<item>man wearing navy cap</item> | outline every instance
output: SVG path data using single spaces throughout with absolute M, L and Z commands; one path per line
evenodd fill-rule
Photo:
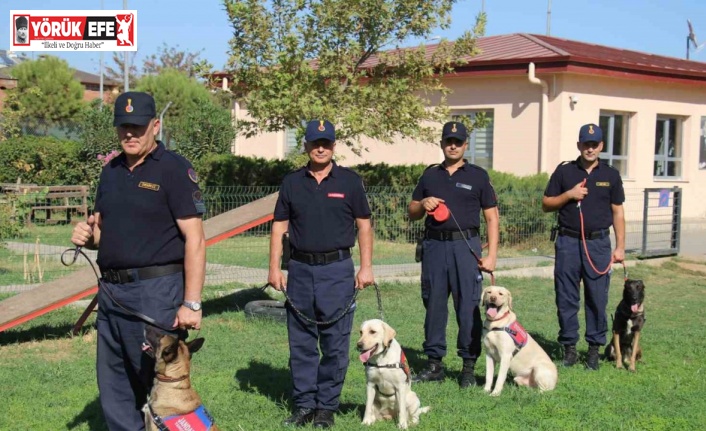
M 487 172 L 480 167 L 469 163 L 463 158 L 468 145 L 468 134 L 465 126 L 456 120 L 443 125 L 441 145 L 445 162 L 427 167 L 416 187 L 408 211 L 410 219 L 418 220 L 426 215 L 422 260 L 421 295 L 426 310 L 424 351 L 428 358 L 428 366 L 413 378 L 415 382 L 440 381 L 444 379 L 444 366 L 441 359 L 447 354 L 446 331 L 448 316 L 448 296 L 452 295 L 459 329 L 457 339 L 457 353 L 464 362 L 459 382 L 461 389 L 475 385 L 474 367 L 481 350 L 482 324 L 479 307 L 482 288 L 481 270 L 491 272 L 495 269 L 499 236 L 499 217 L 497 207 L 497 198 Z M 479 235 L 481 211 L 485 220 L 488 237 L 488 256 L 477 262 L 469 247 L 473 249 L 476 256 L 481 257 L 481 243 Z M 453 215 L 444 221 L 439 221 L 426 213 L 437 208 L 441 202 L 445 204 Z
M 286 290 L 292 305 L 310 319 L 330 324 L 317 325 L 307 321 L 287 306 L 287 320 L 290 355 L 289 365 L 292 375 L 294 412 L 283 424 L 287 426 L 302 426 L 313 421 L 314 428 L 328 428 L 334 425 L 334 412 L 339 408 L 339 399 L 349 361 L 349 348 L 355 305 L 345 314 L 346 306 L 353 298 L 355 289 L 362 289 L 374 283 L 372 268 L 373 235 L 370 220 L 371 213 L 361 177 L 352 170 L 338 166 L 332 159 L 335 148 L 335 130 L 333 124 L 325 120 L 313 120 L 306 125 L 305 148 L 310 160 L 306 166 L 290 173 L 283 179 L 275 209 L 270 246 L 270 266 L 268 281 L 276 290 Z M 291 258 L 288 263 L 288 277 L 286 281 L 280 267 L 282 252 L 282 236 L 288 231 L 291 244 Z M 355 241 L 355 227 L 357 227 L 360 253 L 360 269 L 355 277 L 351 251 Z
M 142 314 L 177 334 L 187 329 L 199 329 L 201 325 L 201 294 L 205 273 L 205 242 L 202 219 L 205 208 L 196 173 L 186 158 L 165 149 L 164 144 L 156 139 L 161 125 L 156 116 L 155 100 L 150 95 L 140 92 L 126 92 L 117 97 L 114 109 L 114 123 L 123 152 L 106 164 L 102 170 L 96 196 L 94 214 L 74 228 L 71 240 L 75 245 L 98 250 L 97 262 L 102 274 L 97 321 L 97 374 L 101 405 L 108 429 L 132 431 L 145 429 L 142 409 L 154 378 L 154 361 L 142 352 L 146 322 L 135 314 Z
M 15 44 L 29 44 L 28 35 L 28 18 L 25 16 L 21 16 L 15 19 L 16 32 L 15 33 Z
M 542 209 L 546 212 L 558 211 L 558 235 L 555 245 L 555 260 L 554 279 L 558 320 L 560 328 L 558 340 L 564 347 L 564 366 L 573 366 L 578 360 L 576 344 L 579 340 L 579 328 L 578 315 L 580 304 L 580 281 L 584 283 L 586 325 L 585 338 L 589 346 L 586 367 L 596 371 L 599 367 L 599 348 L 606 343 L 607 323 L 606 310 L 610 280 L 610 266 L 612 262 L 623 262 L 625 253 L 625 227 L 623 203 L 625 199 L 622 181 L 619 172 L 599 159 L 599 155 L 603 148 L 603 132 L 598 125 L 590 123 L 581 127 L 577 144 L 580 155 L 576 160 L 562 162 L 553 173 L 546 188 L 542 202 Z M 614 227 L 616 248 L 611 252 L 610 226 Z M 583 215 L 583 227 L 581 219 L 581 211 Z

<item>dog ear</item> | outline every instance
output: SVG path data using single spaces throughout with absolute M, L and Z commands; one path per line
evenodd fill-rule
M 202 336 L 201 338 L 197 338 L 191 341 L 186 343 L 186 344 L 191 355 L 195 353 L 200 350 L 200 349 L 203 345 L 205 341 L 205 340 Z
M 487 287 L 483 289 L 481 297 L 481 304 L 485 304 L 487 301 L 486 297 L 488 294 L 491 288 L 492 287 Z
M 384 335 L 384 339 L 383 344 L 385 347 L 389 347 L 392 341 L 395 337 L 396 335 L 396 331 L 390 326 L 387 323 L 383 322 Z

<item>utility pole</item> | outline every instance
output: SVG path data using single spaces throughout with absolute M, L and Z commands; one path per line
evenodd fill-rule
M 99 63 L 99 74 L 100 78 L 99 83 L 100 105 L 100 109 L 102 109 L 104 102 L 104 85 L 103 58 L 103 51 L 101 51 L 99 57 L 100 58 Z M 104 8 L 104 0 L 101 0 L 101 10 L 105 9 Z
M 481 13 L 485 13 L 485 0 L 482 0 L 482 2 Z
M 550 36 L 551 32 L 551 7 L 552 1 L 548 0 L 547 14 L 546 33 L 547 36 Z
M 124 91 L 127 92 L 129 91 L 129 51 L 124 51 Z M 127 11 L 127 0 L 123 0 L 123 9 Z

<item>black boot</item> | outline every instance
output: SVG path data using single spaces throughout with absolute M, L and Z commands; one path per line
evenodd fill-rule
M 297 407 L 294 411 L 292 415 L 288 418 L 284 420 L 283 425 L 288 426 L 293 426 L 300 427 L 310 422 L 314 419 L 314 409 L 309 408 Z
M 575 345 L 564 345 L 564 356 L 563 365 L 566 367 L 570 367 L 576 364 L 577 360 L 578 360 L 578 356 Z
M 589 345 L 589 348 L 587 357 L 586 368 L 593 370 L 599 370 L 599 361 L 600 357 L 599 352 L 600 345 Z
M 313 425 L 314 428 L 329 428 L 334 426 L 334 412 L 330 410 L 316 409 Z
M 440 359 L 433 358 L 429 358 L 427 367 L 418 374 L 413 377 L 412 381 L 415 383 L 433 381 L 443 381 L 444 377 L 444 368 L 443 364 Z
M 475 359 L 463 359 L 463 367 L 461 371 L 460 379 L 459 384 L 462 389 L 477 385 L 474 374 L 474 369 L 476 361 Z

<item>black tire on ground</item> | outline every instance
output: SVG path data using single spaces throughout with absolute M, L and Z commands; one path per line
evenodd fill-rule
M 286 322 L 286 310 L 284 302 L 273 300 L 255 300 L 247 303 L 244 308 L 244 311 L 246 318 L 267 318 L 279 322 Z

